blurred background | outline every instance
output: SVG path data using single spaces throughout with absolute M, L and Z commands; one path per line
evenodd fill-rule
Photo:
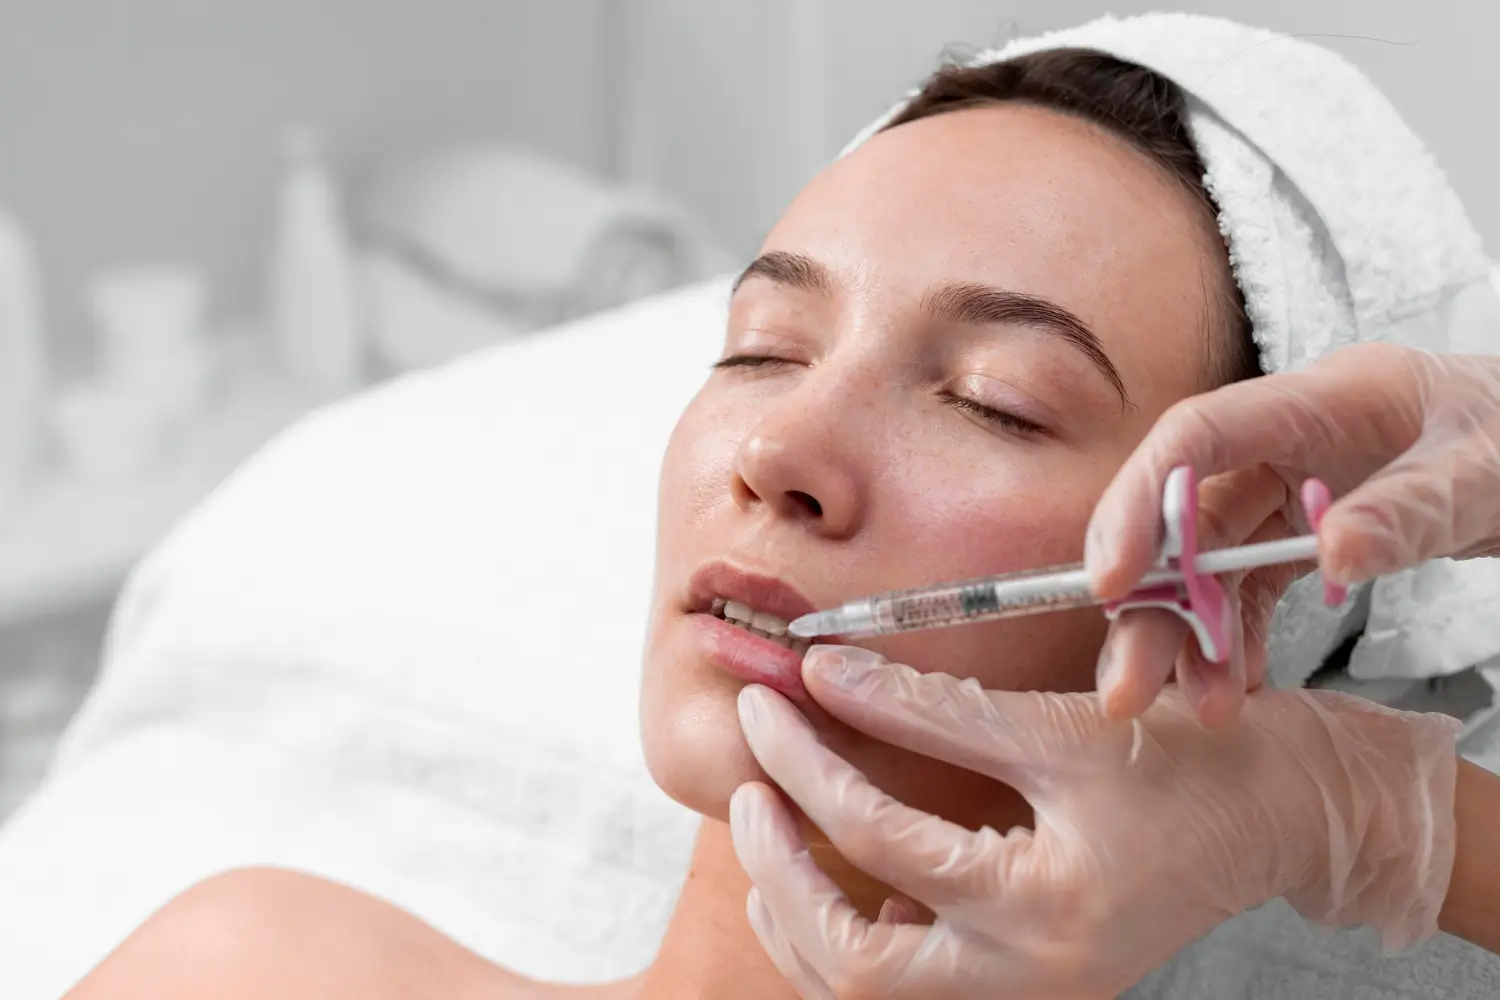
M 128 568 L 259 444 L 307 410 L 373 383 L 734 267 L 747 259 L 790 196 L 858 130 L 948 54 L 1090 19 L 1174 5 L 1120 0 L 16 0 L 0 0 L 0 818 L 31 788 L 94 673 L 112 599 Z M 1500 240 L 1500 138 L 1493 127 L 1500 6 L 1483 0 L 1229 0 L 1175 5 L 1313 36 L 1363 66 L 1433 147 L 1492 247 Z

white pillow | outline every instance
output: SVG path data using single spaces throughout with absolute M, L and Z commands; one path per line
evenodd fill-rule
M 490 958 L 533 976 L 595 981 L 632 973 L 652 957 L 684 872 L 697 818 L 655 789 L 641 762 L 635 707 L 654 553 L 656 483 L 662 452 L 678 413 L 705 378 L 721 344 L 729 285 L 723 280 L 680 291 L 392 384 L 304 420 L 242 468 L 138 569 L 121 601 L 100 682 L 71 728 L 45 786 L 0 834 L 0 997 L 55 997 L 171 896 L 216 870 L 262 862 L 309 869 L 392 899 Z
M 614 760 L 640 760 L 635 719 L 618 708 L 634 701 L 654 557 L 657 477 L 665 444 L 679 413 L 704 380 L 722 342 L 727 285 L 714 281 L 392 384 L 307 419 L 246 465 L 139 569 L 117 615 L 104 682 L 106 693 L 138 668 L 130 650 L 168 631 L 173 644 L 232 645 L 240 655 L 294 656 L 341 670 L 404 701 Z M 66 743 L 63 764 L 109 734 L 107 722 L 87 710 Z M 556 673 L 578 681 L 561 698 Z

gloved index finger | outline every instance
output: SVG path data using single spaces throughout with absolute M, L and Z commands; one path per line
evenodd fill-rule
M 849 863 L 893 888 L 934 908 L 960 901 L 972 888 L 963 881 L 956 858 L 977 857 L 992 845 L 990 841 L 961 826 L 905 805 L 871 784 L 865 776 L 818 740 L 807 722 L 786 699 L 767 690 L 748 687 L 739 695 L 742 726 L 753 753 L 764 770 Z
M 888 663 L 876 654 L 856 647 L 820 646 L 809 651 L 803 662 L 803 680 L 810 694 L 826 711 L 846 724 L 881 741 L 994 778 L 1029 797 L 1113 728 L 1095 695 L 985 690 L 975 679 L 962 680 L 943 673 L 922 673 L 906 665 Z
M 1171 469 L 1188 464 L 1198 479 L 1261 464 L 1302 466 L 1318 441 L 1328 442 L 1333 437 L 1322 425 L 1325 419 L 1306 405 L 1312 372 L 1286 374 L 1232 384 L 1175 404 L 1161 417 L 1115 475 L 1096 506 L 1086 534 L 1085 560 L 1096 595 L 1109 600 L 1124 596 L 1154 562 L 1159 544 L 1163 489 Z

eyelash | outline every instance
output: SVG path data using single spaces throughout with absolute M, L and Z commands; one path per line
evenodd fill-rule
M 968 398 L 944 392 L 941 397 L 948 405 L 1002 427 L 1012 432 L 1028 436 L 1041 436 L 1047 434 L 1047 429 L 1033 422 L 1004 411 L 998 410 Z
M 773 364 L 783 364 L 790 363 L 784 359 L 767 356 L 747 355 L 733 355 L 715 362 L 712 367 L 716 370 L 723 370 L 733 368 L 751 368 L 762 367 Z
M 943 402 L 957 409 L 1018 434 L 1030 436 L 1039 436 L 1047 434 L 1046 428 L 1007 412 L 990 407 L 969 398 L 949 393 L 942 393 Z M 792 363 L 780 358 L 754 355 L 733 355 L 715 362 L 712 367 L 716 370 L 725 370 L 735 368 L 759 368 L 775 365 Z

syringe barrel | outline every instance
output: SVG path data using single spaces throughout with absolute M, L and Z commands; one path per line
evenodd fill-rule
M 870 602 L 871 617 L 880 634 L 932 628 L 955 623 L 994 620 L 1095 605 L 1099 601 L 1087 590 L 1087 580 L 1081 567 L 1075 565 L 1040 569 L 1011 575 L 962 581 L 942 586 L 907 589 L 881 595 Z

